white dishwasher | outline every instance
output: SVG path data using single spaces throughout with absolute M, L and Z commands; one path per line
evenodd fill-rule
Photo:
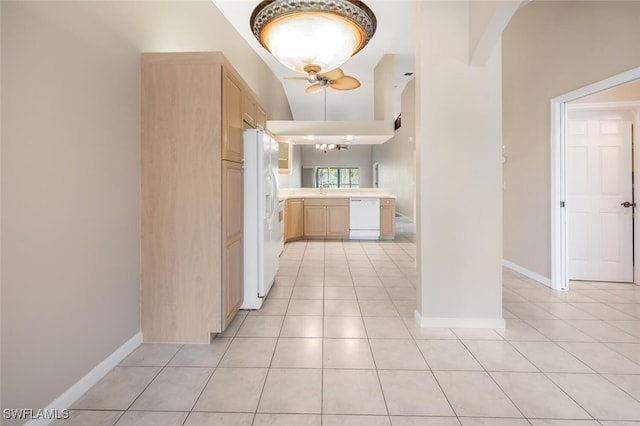
M 350 198 L 350 209 L 349 213 L 350 231 L 349 235 L 350 239 L 379 239 L 380 233 L 380 198 Z

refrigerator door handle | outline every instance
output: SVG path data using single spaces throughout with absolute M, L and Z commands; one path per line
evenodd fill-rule
M 273 219 L 277 212 L 277 200 L 276 191 L 275 178 L 272 172 L 268 172 L 265 177 L 266 180 L 265 185 L 265 216 L 269 229 L 273 228 L 272 227 Z
M 266 176 L 267 180 L 268 191 L 266 195 L 266 199 L 265 201 L 267 210 L 266 213 L 266 219 L 271 229 L 274 218 L 277 214 L 278 207 L 277 190 L 275 176 L 271 170 Z

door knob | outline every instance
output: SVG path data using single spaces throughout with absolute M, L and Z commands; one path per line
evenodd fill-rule
M 620 204 L 620 205 L 626 208 L 633 207 L 637 206 L 636 205 L 636 203 L 631 203 L 627 201 L 624 202 Z

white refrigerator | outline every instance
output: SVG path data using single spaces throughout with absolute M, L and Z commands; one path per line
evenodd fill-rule
M 259 309 L 274 282 L 275 276 L 279 266 L 280 243 L 282 231 L 278 219 L 278 143 L 262 131 L 250 129 L 244 131 L 244 299 L 240 309 Z

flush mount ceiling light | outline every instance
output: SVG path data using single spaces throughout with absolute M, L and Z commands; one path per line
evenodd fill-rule
M 279 61 L 292 70 L 313 75 L 334 70 L 363 48 L 374 35 L 377 23 L 374 13 L 362 1 L 348 0 L 267 0 L 261 2 L 253 11 L 250 21 L 252 32 L 261 44 L 266 49 Z

